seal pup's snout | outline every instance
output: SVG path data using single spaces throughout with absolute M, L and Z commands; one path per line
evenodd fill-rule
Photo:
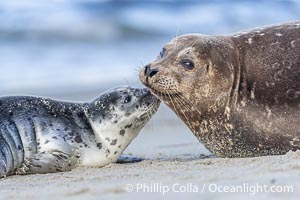
M 120 96 L 119 94 L 120 101 L 122 105 L 128 108 L 138 108 L 142 107 L 142 104 L 146 104 L 149 106 L 153 106 L 160 102 L 161 101 L 151 94 L 151 92 L 146 88 L 125 88 L 127 89 L 120 90 L 119 92 Z
M 147 88 L 143 88 L 142 91 L 146 94 L 150 94 L 150 92 Z
M 147 88 L 141 88 L 140 90 L 139 88 L 138 94 L 139 98 L 138 99 L 138 105 L 140 105 L 136 107 L 139 109 L 144 110 L 143 113 L 145 110 L 152 109 L 156 109 L 158 108 L 160 104 L 160 100 L 153 95 Z
M 148 99 L 152 101 L 158 100 L 160 100 L 156 98 L 147 88 L 143 88 L 142 90 L 141 88 L 141 99 L 143 100 L 144 99 Z

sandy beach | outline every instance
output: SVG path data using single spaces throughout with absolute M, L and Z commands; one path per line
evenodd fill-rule
M 299 20 L 300 16 L 300 0 L 268 1 L 250 0 L 238 1 L 234 0 L 214 1 L 179 0 L 173 1 L 160 0 L 152 1 L 130 0 L 126 1 L 106 0 L 63 0 L 57 1 L 19 0 L 0 1 L 0 61 L 1 65 L 0 82 L 0 96 L 19 95 L 33 95 L 73 101 L 83 101 L 93 99 L 106 89 L 120 85 L 141 86 L 138 76 L 140 69 L 155 58 L 165 43 L 182 34 L 197 33 L 212 35 L 224 35 L 267 25 Z M 142 158 L 141 162 L 120 164 L 114 163 L 102 168 L 78 168 L 69 172 L 20 176 L 10 176 L 0 180 L 0 200 L 33 200 L 120 199 L 125 200 L 176 199 L 214 199 L 237 200 L 242 199 L 277 200 L 300 200 L 300 152 L 290 152 L 285 155 L 249 158 L 216 158 L 199 142 L 188 128 L 163 104 L 158 112 L 126 150 L 123 154 Z
M 196 199 L 290 199 L 299 199 L 300 191 L 300 152 L 290 152 L 286 155 L 251 158 L 216 158 L 200 144 L 192 134 L 164 105 L 157 114 L 127 149 L 124 154 L 137 156 L 144 159 L 141 163 L 112 164 L 102 168 L 79 168 L 69 172 L 50 174 L 19 176 L 12 176 L 0 180 L 0 199 L 59 199 L 151 199 L 156 198 L 179 199 L 183 198 Z

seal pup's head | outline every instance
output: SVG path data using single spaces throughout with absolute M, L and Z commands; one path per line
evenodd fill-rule
M 106 157 L 113 162 L 116 161 L 119 156 L 156 112 L 161 102 L 145 88 L 136 88 L 125 86 L 124 87 L 120 87 L 109 90 L 103 93 L 96 99 L 89 104 L 86 110 L 86 114 L 95 133 L 99 149 L 106 149 Z
M 224 112 L 226 105 L 235 86 L 234 73 L 234 65 L 238 65 L 238 57 L 235 48 L 230 40 L 225 37 L 216 37 L 196 34 L 194 35 L 184 35 L 174 39 L 165 45 L 156 60 L 144 67 L 140 73 L 140 80 L 153 94 L 163 101 L 187 123 L 194 114 L 198 118 L 203 115 L 207 115 L 218 112 Z

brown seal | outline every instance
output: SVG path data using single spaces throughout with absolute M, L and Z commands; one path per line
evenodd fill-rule
M 214 154 L 221 157 L 241 157 L 283 154 L 291 150 L 300 150 L 300 22 L 279 25 L 261 28 L 247 32 L 226 36 L 184 35 L 174 39 L 165 45 L 157 59 L 143 69 L 140 74 L 140 79 L 150 90 L 154 94 L 169 106 L 185 123 L 200 141 Z

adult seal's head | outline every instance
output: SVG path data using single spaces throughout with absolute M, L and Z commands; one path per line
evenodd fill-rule
M 227 36 L 184 35 L 174 39 L 165 45 L 156 60 L 144 67 L 140 73 L 140 78 L 143 84 L 147 86 L 151 92 L 166 103 L 185 123 L 205 146 L 218 156 L 238 157 L 282 154 L 290 150 L 295 150 L 300 148 L 299 118 L 300 88 L 299 78 L 300 74 L 300 22 L 286 24 L 258 29 L 248 32 Z
M 179 114 L 181 110 L 173 105 L 180 103 L 184 104 L 187 103 L 191 106 L 206 114 L 219 112 L 223 112 L 225 106 L 230 97 L 232 86 L 234 83 L 234 66 L 238 66 L 238 55 L 233 45 L 224 38 L 218 37 L 212 37 L 201 35 L 185 35 L 171 41 L 165 45 L 157 59 L 153 62 L 144 68 L 140 75 L 141 80 L 157 97 L 162 99 L 166 104 L 175 109 Z M 217 105 L 216 107 L 216 100 L 218 100 Z

